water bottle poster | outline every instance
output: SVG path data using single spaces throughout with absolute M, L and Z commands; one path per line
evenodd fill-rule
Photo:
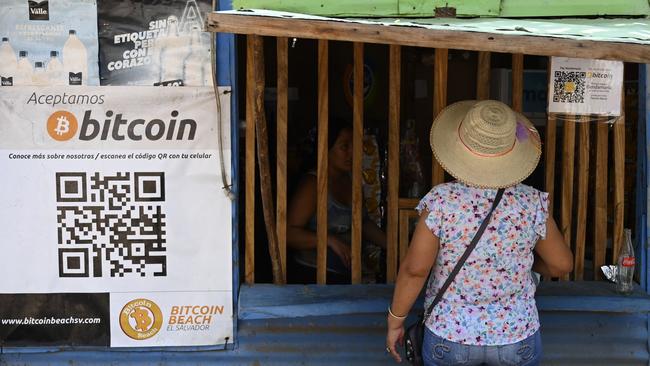
M 212 10 L 212 0 L 171 0 L 162 2 L 149 0 L 102 0 L 98 5 L 101 85 L 208 86 L 212 85 L 211 67 L 211 38 L 209 33 L 203 31 L 206 14 Z
M 0 5 L 0 36 L 2 40 L 0 44 L 0 74 L 2 86 L 37 85 L 99 85 L 97 26 L 97 8 L 95 0 L 1 0 Z

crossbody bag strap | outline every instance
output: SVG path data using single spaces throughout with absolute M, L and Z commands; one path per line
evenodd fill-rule
M 461 257 L 458 261 L 442 287 L 438 291 L 436 296 L 424 315 L 422 322 L 425 323 L 427 318 L 429 317 L 435 305 L 439 302 L 449 286 L 461 269 L 464 264 L 477 244 L 486 228 L 495 209 L 498 205 L 506 189 L 502 188 L 497 191 L 492 207 L 474 236 L 471 242 Z

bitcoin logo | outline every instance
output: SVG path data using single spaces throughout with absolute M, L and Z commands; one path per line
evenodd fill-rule
M 53 113 L 47 120 L 47 130 L 50 137 L 57 141 L 65 141 L 70 139 L 77 133 L 78 125 L 76 117 L 70 112 L 61 110 Z
M 162 327 L 163 317 L 160 308 L 153 301 L 146 299 L 138 299 L 128 302 L 121 311 L 119 318 L 120 326 L 124 333 L 131 338 L 137 340 L 143 340 L 153 337 Z

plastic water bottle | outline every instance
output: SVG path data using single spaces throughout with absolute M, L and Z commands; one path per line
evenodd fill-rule
M 625 239 L 618 258 L 617 269 L 617 280 L 616 287 L 618 292 L 625 295 L 632 293 L 634 286 L 633 279 L 635 267 L 635 255 L 631 237 L 631 230 L 625 229 L 624 231 Z
M 14 81 L 15 75 L 17 71 L 18 63 L 15 53 L 7 37 L 3 37 L 0 46 L 0 86 L 10 86 L 14 85 Z
M 34 70 L 32 76 L 32 85 L 41 86 L 45 86 L 49 85 L 49 81 L 45 71 L 45 68 L 43 67 L 43 63 L 39 61 L 38 60 L 35 64 Z
M 187 55 L 187 40 L 179 33 L 178 24 L 178 19 L 174 16 L 170 16 L 167 21 L 167 33 L 161 40 L 161 51 L 160 56 L 161 74 L 160 81 L 162 85 L 183 85 L 183 63 Z
M 59 59 L 57 51 L 51 51 L 49 60 L 46 67 L 46 74 L 49 80 L 50 85 L 66 85 L 67 81 L 64 75 L 64 68 L 62 63 Z
M 64 71 L 64 75 L 68 80 L 67 85 L 87 85 L 87 77 L 88 70 L 87 51 L 85 46 L 77 36 L 75 30 L 69 30 L 69 36 L 64 45 L 62 52 Z
M 209 50 L 203 47 L 201 41 L 201 28 L 193 27 L 191 31 L 190 46 L 190 52 L 185 61 L 183 67 L 184 81 L 184 85 L 189 86 L 203 86 L 207 84 L 205 78 L 210 75 L 206 68 L 210 65 L 209 54 Z
M 19 51 L 19 56 L 17 68 L 16 76 L 14 80 L 14 85 L 31 85 L 32 81 L 32 76 L 33 72 L 31 64 L 28 58 L 28 51 Z

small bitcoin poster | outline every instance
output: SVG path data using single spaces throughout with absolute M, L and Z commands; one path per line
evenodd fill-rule
M 557 57 L 553 57 L 551 61 L 551 72 L 548 102 L 548 112 L 553 113 L 559 113 L 575 115 L 586 115 L 621 116 L 621 102 L 623 79 L 623 62 L 603 60 Z
M 212 87 L 176 88 L 142 87 L 60 86 L 42 87 L 16 86 L 11 88 L 0 88 L 0 112 L 5 118 L 0 125 L 0 170 L 4 172 L 0 184 L 0 301 L 0 343 L 5 347 L 36 346 L 107 346 L 116 347 L 213 346 L 233 342 L 232 278 L 232 203 L 221 190 L 220 155 L 228 162 L 231 156 L 228 124 L 223 127 L 223 152 L 218 148 L 215 94 Z M 230 89 L 221 87 L 218 94 L 223 106 L 230 106 Z M 229 120 L 229 109 L 223 108 L 222 119 Z
M 44 0 L 40 1 L 30 0 L 2 0 L 0 4 L 0 83 L 1 87 L 14 86 L 48 86 L 53 85 L 66 86 L 99 85 L 97 25 L 97 9 L 95 0 L 60 0 L 54 1 Z
M 99 36 L 100 52 L 99 56 L 101 80 L 101 85 L 192 86 L 212 86 L 211 57 L 211 38 L 209 33 L 203 31 L 206 14 L 212 10 L 212 0 L 173 0 L 161 2 L 141 1 L 105 0 L 98 3 Z

